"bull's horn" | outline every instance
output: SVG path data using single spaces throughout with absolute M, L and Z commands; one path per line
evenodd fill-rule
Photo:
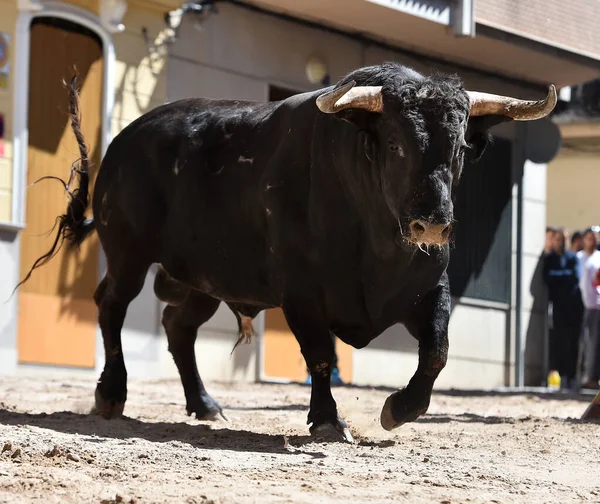
M 554 108 L 557 102 L 557 95 L 555 86 L 551 84 L 546 98 L 538 101 L 521 100 L 515 98 L 485 93 L 468 91 L 471 105 L 470 116 L 497 115 L 503 115 L 519 121 L 540 119 L 548 115 Z
M 372 112 L 378 113 L 382 113 L 383 109 L 381 86 L 363 86 L 355 87 L 356 81 L 351 81 L 339 88 L 319 96 L 316 100 L 316 104 L 320 111 L 330 114 L 339 112 L 346 109 L 361 109 Z

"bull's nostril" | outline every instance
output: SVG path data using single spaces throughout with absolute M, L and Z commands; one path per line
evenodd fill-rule
M 448 225 L 443 229 L 441 234 L 442 238 L 446 239 L 449 237 L 451 230 L 451 225 Z
M 414 234 L 421 234 L 425 232 L 426 230 L 425 226 L 421 223 L 417 221 L 413 221 L 410 226 L 411 230 Z

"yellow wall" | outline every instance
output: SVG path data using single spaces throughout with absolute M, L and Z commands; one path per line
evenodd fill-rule
M 174 8 L 171 4 L 162 6 L 160 1 L 135 0 L 130 2 L 123 22 L 127 28 L 124 32 L 113 35 L 116 57 L 115 80 L 114 79 L 115 104 L 111 120 L 111 131 L 114 136 L 128 124 L 145 112 L 164 102 L 166 98 L 166 48 L 160 45 L 165 27 L 163 17 L 165 12 Z M 66 0 L 69 2 L 97 13 L 97 0 Z M 144 38 L 142 32 L 143 27 L 147 28 L 148 44 Z
M 4 117 L 4 157 L 0 157 L 0 221 L 8 222 L 11 220 L 12 200 L 12 165 L 13 153 L 12 144 L 13 126 L 12 122 L 13 110 L 14 82 L 14 36 L 17 16 L 16 1 L 12 0 L 0 0 L 0 32 L 9 34 L 10 38 L 9 58 L 10 70 L 8 89 L 0 89 L 0 112 Z
M 114 81 L 115 105 L 112 117 L 111 130 L 113 136 L 141 114 L 164 102 L 166 98 L 166 48 L 159 46 L 165 27 L 162 15 L 173 6 L 159 7 L 156 1 L 146 4 L 152 8 L 145 8 L 143 0 L 138 0 L 132 5 L 130 4 L 124 20 L 126 30 L 113 36 L 117 61 Z M 5 150 L 4 157 L 0 158 L 0 222 L 10 222 L 12 203 L 12 174 L 13 152 L 12 146 L 13 126 L 13 117 L 15 33 L 17 14 L 17 0 L 0 0 L 0 32 L 10 34 L 10 75 L 9 86 L 7 90 L 0 89 L 0 113 L 4 115 L 4 136 Z M 70 0 L 64 3 L 70 3 L 97 13 L 97 0 Z M 142 35 L 142 27 L 147 27 L 150 51 Z
M 592 225 L 600 225 L 600 154 L 586 154 L 565 150 L 552 162 L 548 165 L 547 178 L 547 221 L 548 225 L 565 226 L 570 230 L 581 230 Z
M 122 33 L 113 35 L 116 55 L 115 88 L 115 104 L 112 116 L 112 132 L 114 136 L 128 124 L 145 112 L 166 101 L 166 47 L 159 45 L 165 26 L 161 12 L 145 9 L 135 6 L 130 6 L 124 19 L 126 30 Z M 147 28 L 149 45 L 147 45 L 142 34 L 142 27 Z

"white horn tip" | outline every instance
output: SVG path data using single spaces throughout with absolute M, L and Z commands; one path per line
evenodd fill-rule
M 551 102 L 555 103 L 556 105 L 557 99 L 557 92 L 556 88 L 554 84 L 550 84 L 549 86 L 549 90 L 548 94 Z
M 316 104 L 320 111 L 326 113 L 335 113 L 335 105 L 339 99 L 347 93 L 351 89 L 356 85 L 356 81 L 352 80 L 347 83 L 339 88 L 323 94 L 316 98 Z

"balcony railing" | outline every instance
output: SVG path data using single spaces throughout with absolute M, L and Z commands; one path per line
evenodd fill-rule
M 571 92 L 570 101 L 559 101 L 553 115 L 556 122 L 600 121 L 600 78 L 571 87 Z

